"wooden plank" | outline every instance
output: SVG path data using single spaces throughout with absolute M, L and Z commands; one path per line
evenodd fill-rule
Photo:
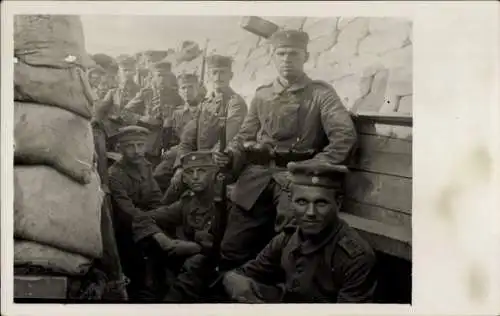
M 368 135 L 360 135 L 359 140 L 359 146 L 354 167 L 360 170 L 369 171 L 386 174 L 412 178 L 412 142 L 407 140 L 397 139 L 382 136 Z
M 412 140 L 412 127 L 404 126 L 397 126 L 385 124 L 375 123 L 368 121 L 356 121 L 355 123 L 358 134 L 372 135 L 387 136 L 385 137 L 395 138 L 399 139 Z
M 54 299 L 65 299 L 67 294 L 67 277 L 45 276 L 18 276 L 14 276 L 14 298 L 31 298 Z
M 398 226 L 411 231 L 412 227 L 412 218 L 410 214 L 408 214 L 384 208 L 360 203 L 347 199 L 343 203 L 342 212 L 372 220 L 375 220 L 385 224 L 391 225 Z
M 356 121 L 368 121 L 374 123 L 384 124 L 388 125 L 405 126 L 411 127 L 413 124 L 413 119 L 411 115 L 406 115 L 401 113 L 395 112 L 358 112 L 353 116 Z
M 348 174 L 346 181 L 346 197 L 358 202 L 375 206 L 382 207 L 411 214 L 412 206 L 412 181 L 411 179 L 388 175 L 369 173 L 367 172 L 355 171 Z
M 376 250 L 401 258 L 408 260 L 411 260 L 412 255 L 411 251 L 412 247 L 411 231 L 406 230 L 401 227 L 386 224 L 345 213 L 340 213 L 339 216 L 348 223 L 351 227 L 355 228 L 366 241 Z

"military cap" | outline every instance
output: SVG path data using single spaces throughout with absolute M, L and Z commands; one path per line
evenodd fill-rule
M 117 134 L 113 136 L 118 142 L 123 143 L 130 141 L 146 141 L 150 132 L 148 129 L 140 126 L 130 125 L 132 126 L 126 126 L 119 129 L 118 130 Z
M 309 41 L 309 35 L 305 32 L 297 30 L 279 30 L 271 35 L 269 41 L 275 48 L 284 47 L 292 47 L 306 49 Z
M 122 57 L 117 59 L 117 64 L 118 62 L 119 67 L 124 68 L 135 68 L 136 66 L 136 59 L 130 56 L 124 56 Z
M 184 83 L 198 83 L 198 77 L 196 74 L 186 73 L 181 73 L 177 78 L 178 84 L 180 85 Z
M 117 68 L 118 68 L 115 60 L 110 56 L 105 54 L 100 53 L 92 55 L 92 58 L 98 66 L 102 67 L 104 70 L 112 72 L 116 72 Z
M 231 68 L 232 64 L 232 60 L 231 57 L 219 55 L 210 55 L 212 56 L 208 56 L 206 60 L 206 64 L 208 68 Z
M 340 188 L 345 175 L 349 171 L 347 167 L 342 165 L 336 165 L 325 162 L 320 162 L 312 160 L 300 162 L 292 162 L 288 163 L 287 168 L 290 174 L 292 183 L 295 184 L 310 186 L 316 186 L 330 188 Z
M 213 156 L 211 151 L 195 151 L 186 154 L 180 157 L 181 166 L 185 169 L 189 168 L 198 167 L 217 167 L 213 160 Z
M 172 68 L 171 63 L 166 61 L 159 61 L 161 62 L 156 62 L 151 65 L 150 67 L 151 71 L 164 72 L 171 72 Z

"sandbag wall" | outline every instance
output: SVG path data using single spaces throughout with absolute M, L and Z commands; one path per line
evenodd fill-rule
M 98 175 L 94 165 L 94 143 L 91 124 L 93 96 L 86 75 L 86 69 L 94 64 L 85 51 L 82 25 L 79 16 L 57 15 L 16 15 L 14 25 L 14 111 L 15 115 L 14 136 L 15 147 L 14 154 L 14 265 L 33 265 L 51 271 L 68 275 L 80 275 L 87 272 L 94 259 L 102 256 L 102 244 L 100 226 L 100 215 L 103 196 Z

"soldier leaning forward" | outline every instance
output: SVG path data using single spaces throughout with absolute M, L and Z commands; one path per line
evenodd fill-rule
M 322 163 L 289 163 L 289 169 L 292 175 L 292 205 L 297 221 L 297 227 L 288 226 L 261 251 L 256 258 L 233 271 L 227 272 L 222 279 L 227 293 L 236 301 L 250 303 L 264 302 L 269 303 L 283 302 L 292 303 L 365 303 L 372 302 L 377 282 L 375 275 L 375 254 L 366 241 L 362 239 L 356 231 L 338 217 L 339 201 L 337 197 L 341 194 L 342 178 L 347 171 L 347 167 Z
M 154 173 L 155 178 L 163 191 L 165 192 L 170 184 L 171 179 L 173 175 L 175 162 L 177 158 L 178 146 L 180 139 L 185 127 L 189 122 L 197 117 L 199 109 L 199 105 L 201 100 L 200 95 L 200 91 L 201 87 L 197 75 L 186 73 L 178 76 L 177 79 L 179 87 L 179 93 L 184 101 L 184 106 L 175 110 L 170 122 L 166 122 L 164 125 L 165 130 L 164 132 L 165 136 L 169 141 L 169 148 L 162 156 L 162 162 L 155 168 Z
M 230 145 L 228 154 L 215 153 L 215 162 L 222 167 L 231 164 L 234 169 L 244 165 L 230 197 L 235 204 L 230 213 L 227 229 L 222 245 L 222 258 L 229 267 L 238 265 L 250 259 L 267 243 L 274 233 L 273 227 L 277 218 L 275 230 L 279 231 L 292 218 L 288 213 L 289 195 L 286 191 L 289 182 L 286 178 L 286 162 L 310 159 L 338 164 L 345 163 L 350 157 L 356 141 L 356 133 L 352 119 L 332 86 L 322 81 L 311 80 L 303 71 L 303 67 L 308 58 L 307 47 L 309 36 L 302 31 L 286 30 L 274 33 L 270 40 L 274 48 L 272 57 L 279 74 L 278 78 L 273 82 L 258 88 L 250 106 L 249 112 L 238 134 Z
M 109 168 L 109 185 L 112 201 L 117 244 L 124 272 L 129 278 L 131 282 L 128 289 L 130 297 L 134 299 L 141 297 L 140 293 L 150 296 L 147 291 L 151 291 L 152 285 L 150 281 L 151 273 L 140 249 L 136 247 L 132 237 L 132 220 L 138 214 L 153 210 L 161 206 L 162 194 L 152 174 L 151 164 L 144 157 L 145 146 L 149 131 L 143 127 L 135 126 L 128 126 L 120 129 L 117 135 L 118 149 L 122 157 Z
M 218 55 L 212 55 L 207 57 L 207 77 L 208 83 L 211 87 L 212 92 L 208 93 L 200 105 L 200 109 L 197 118 L 188 123 L 185 128 L 181 140 L 178 151 L 178 157 L 192 151 L 201 150 L 210 150 L 217 151 L 219 147 L 222 134 L 223 134 L 228 143 L 236 135 L 247 113 L 247 107 L 244 99 L 229 86 L 233 75 L 232 70 L 232 61 L 230 57 Z M 182 192 L 179 179 L 182 173 L 178 159 L 174 166 L 176 173 L 173 178 L 171 187 L 172 191 Z M 222 124 L 224 131 L 222 131 L 221 126 Z
M 137 124 L 148 128 L 151 132 L 146 145 L 146 156 L 152 163 L 154 167 L 160 162 L 162 149 L 164 147 L 163 128 L 167 118 L 171 118 L 174 110 L 183 104 L 183 102 L 177 91 L 177 81 L 175 76 L 171 71 L 171 64 L 168 62 L 158 62 L 151 66 L 152 77 L 151 86 L 143 89 L 125 106 L 125 110 L 122 116 L 124 120 L 129 124 Z
M 135 60 L 131 57 L 126 57 L 118 61 L 119 70 L 118 71 L 119 83 L 118 87 L 110 90 L 107 93 L 101 101 L 97 103 L 97 110 L 100 114 L 98 115 L 104 118 L 103 123 L 106 129 L 106 133 L 109 138 L 116 134 L 119 128 L 125 125 L 121 117 L 122 112 L 125 107 L 136 95 L 140 91 L 140 87 L 134 82 L 134 77 L 136 69 Z M 113 152 L 115 144 L 111 140 L 114 138 L 110 138 L 108 144 L 108 149 Z
M 214 192 L 214 184 L 217 168 L 213 162 L 211 152 L 202 152 L 198 151 L 184 155 L 180 159 L 184 172 L 182 180 L 190 190 L 185 191 L 180 200 L 170 205 L 151 212 L 138 214 L 134 221 L 134 238 L 138 244 L 153 240 L 161 249 L 167 257 L 166 262 L 167 267 L 176 275 L 164 300 L 169 302 L 196 301 L 204 296 L 210 279 L 214 273 L 214 267 L 210 263 L 209 252 L 212 246 L 213 240 L 212 223 L 215 217 Z

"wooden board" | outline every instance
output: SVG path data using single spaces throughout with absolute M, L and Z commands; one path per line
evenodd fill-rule
M 410 214 L 405 213 L 384 208 L 360 203 L 350 200 L 346 199 L 343 203 L 342 212 L 368 219 L 391 225 L 398 226 L 411 231 L 412 227 L 412 218 Z
M 412 127 L 402 126 L 397 126 L 371 122 L 367 121 L 358 121 L 354 124 L 356 124 L 356 129 L 358 134 L 386 136 L 386 137 L 395 138 L 399 139 L 412 140 Z
M 408 115 L 396 112 L 378 112 L 358 111 L 353 117 L 356 122 L 369 122 L 374 123 L 385 124 L 393 126 L 402 126 L 413 127 L 413 120 L 412 115 Z
M 371 135 L 360 135 L 359 140 L 359 145 L 354 168 L 361 170 L 412 178 L 412 142 L 407 140 L 397 139 L 383 136 Z
M 346 197 L 358 202 L 371 205 L 385 208 L 411 214 L 412 206 L 412 181 L 411 179 L 388 175 L 370 173 L 366 172 L 355 171 L 348 174 L 346 181 Z
M 348 223 L 352 227 L 358 230 L 361 236 L 376 250 L 401 258 L 408 260 L 411 260 L 412 240 L 411 232 L 403 227 L 400 227 L 386 224 L 345 213 L 340 213 L 340 217 Z
M 33 298 L 40 299 L 66 299 L 67 293 L 67 277 L 45 276 L 14 276 L 14 298 L 17 299 Z

